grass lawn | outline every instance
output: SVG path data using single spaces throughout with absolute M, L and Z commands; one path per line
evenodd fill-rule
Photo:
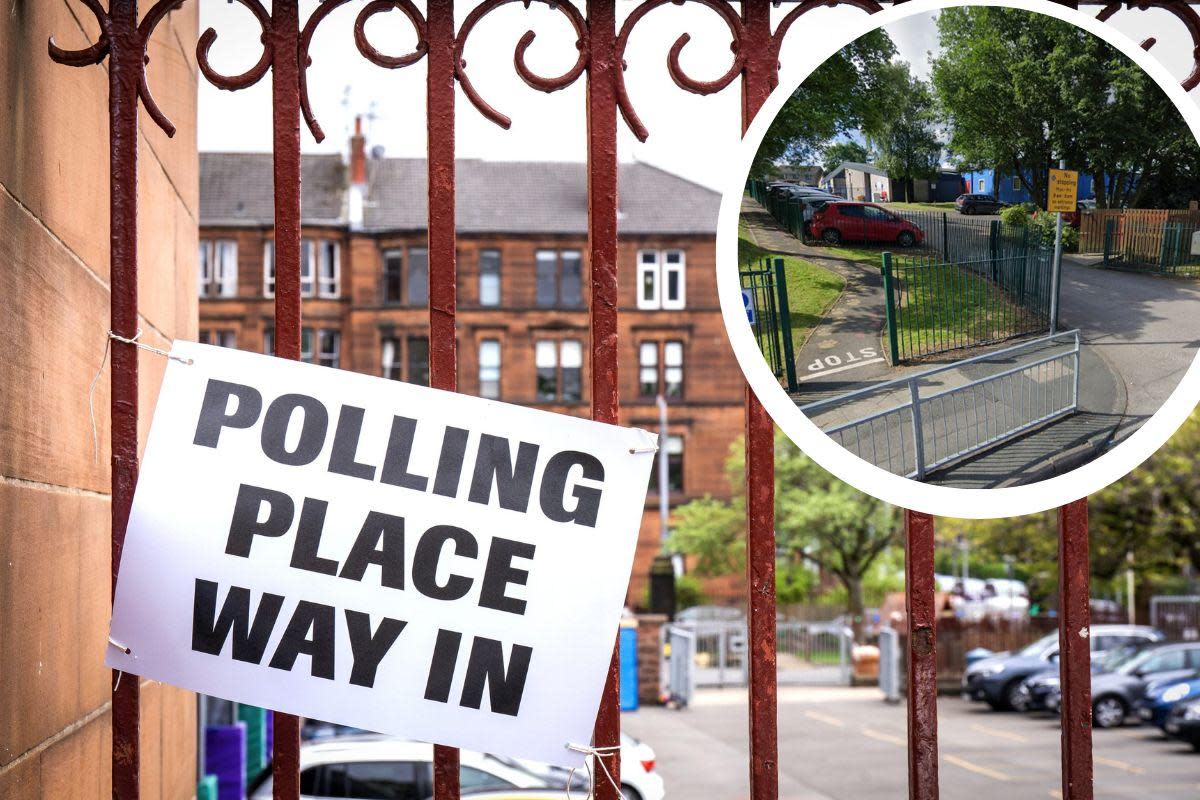
M 956 209 L 955 202 L 949 202 L 926 203 L 918 202 L 894 202 L 883 204 L 885 208 L 892 208 L 902 210 L 912 210 L 942 212 L 955 211 Z
M 739 223 L 739 265 L 758 264 L 760 258 L 777 255 L 783 258 L 792 328 L 793 347 L 797 353 L 812 330 L 821 320 L 841 292 L 845 281 L 838 275 L 809 261 L 793 256 L 773 253 L 760 247 L 751 240 L 749 232 L 744 223 Z
M 901 358 L 938 352 L 955 347 L 967 347 L 984 342 L 1001 340 L 1027 331 L 1039 323 L 1034 315 L 1017 305 L 1000 289 L 988 280 L 968 269 L 953 265 L 907 267 L 896 265 L 895 274 L 902 289 L 896 324 Z

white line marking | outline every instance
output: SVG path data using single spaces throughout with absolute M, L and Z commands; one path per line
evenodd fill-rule
M 884 361 L 884 357 L 878 357 L 838 367 L 826 369 L 798 378 L 802 382 L 824 376 L 845 371 L 867 365 Z
M 1010 777 L 1003 773 L 977 765 L 971 762 L 956 756 L 949 754 L 943 754 L 944 760 L 962 768 L 993 779 L 999 781 L 1008 781 Z
M 1120 760 L 1107 758 L 1093 755 L 1093 760 L 1097 763 L 1116 768 L 1127 772 L 1131 774 L 1144 774 L 1145 769 Z
M 906 747 L 907 743 L 904 739 L 881 732 L 875 730 L 870 728 L 863 728 L 862 733 L 866 736 L 875 740 L 895 745 L 901 747 Z
M 807 718 L 815 720 L 837 728 L 844 728 L 845 724 L 842 720 L 822 713 L 811 711 L 807 711 L 803 713 Z
M 1027 742 L 1028 738 L 1019 734 L 1001 730 L 980 724 L 972 724 L 969 728 L 977 732 L 1016 742 Z

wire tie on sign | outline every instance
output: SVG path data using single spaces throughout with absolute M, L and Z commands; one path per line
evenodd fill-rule
M 143 333 L 140 327 L 132 338 L 123 337 L 109 329 L 101 362 L 89 388 L 89 416 L 91 423 L 93 451 L 93 463 L 97 463 L 98 455 L 98 435 L 94 409 L 94 392 L 108 358 L 111 342 L 113 340 L 132 345 L 140 349 L 160 355 L 187 365 L 195 363 L 192 359 L 173 355 L 166 351 L 137 341 Z
M 117 648 L 127 655 L 131 655 L 131 648 L 117 641 L 110 636 L 107 641 L 112 646 Z
M 621 749 L 619 745 L 615 746 L 595 747 L 588 745 L 580 745 L 568 742 L 565 746 L 569 750 L 593 756 L 597 764 L 618 796 L 621 796 L 621 789 L 604 762 L 604 757 L 613 755 Z M 592 772 L 590 760 L 585 760 L 584 764 L 589 777 L 589 797 L 594 797 L 595 778 Z M 567 800 L 571 800 L 571 788 L 577 767 L 572 767 L 568 776 L 566 790 Z
M 633 447 L 629 448 L 629 453 L 633 454 L 654 453 L 658 451 L 657 437 L 650 437 L 648 434 L 648 444 L 642 447 Z

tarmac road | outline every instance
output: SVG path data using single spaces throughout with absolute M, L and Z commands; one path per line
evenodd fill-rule
M 851 800 L 904 798 L 907 793 L 905 707 L 884 702 L 878 688 L 783 687 L 779 691 L 779 768 L 781 800 Z M 1023 800 L 1061 798 L 1059 726 L 1056 716 L 991 712 L 987 707 L 951 695 L 938 700 L 941 797 L 977 800 Z M 668 799 L 743 800 L 748 796 L 746 691 L 742 689 L 700 691 L 691 707 L 681 711 L 650 707 L 622 715 L 623 728 L 655 749 Z M 1193 800 L 1200 796 L 1200 757 L 1188 745 L 1163 738 L 1155 728 L 1128 727 L 1094 732 L 1095 797 L 1099 800 Z

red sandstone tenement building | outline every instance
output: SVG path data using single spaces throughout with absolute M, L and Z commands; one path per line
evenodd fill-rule
M 457 166 L 458 286 L 458 385 L 461 392 L 577 415 L 589 414 L 586 175 L 583 163 L 459 161 Z M 744 386 L 726 338 L 717 299 L 714 266 L 714 238 L 719 196 L 705 188 L 645 164 L 626 164 L 620 169 L 619 262 L 621 423 L 658 431 L 657 394 L 666 396 L 669 410 L 670 498 L 672 505 L 698 496 L 730 494 L 723 464 L 731 443 L 742 431 Z M 303 162 L 302 357 L 319 364 L 423 384 L 428 384 L 428 265 L 425 228 L 427 181 L 425 160 L 366 156 L 363 136 L 354 136 L 348 166 L 340 155 L 306 155 Z M 273 351 L 272 176 L 270 154 L 204 153 L 200 154 L 200 341 L 268 353 Z M 643 519 L 629 602 L 644 605 L 649 564 L 660 548 L 657 479 L 653 480 Z

